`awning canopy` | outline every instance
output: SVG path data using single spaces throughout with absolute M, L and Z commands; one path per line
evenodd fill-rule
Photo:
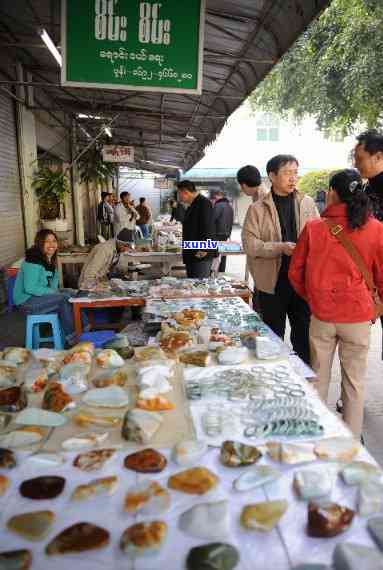
M 206 0 L 206 10 L 203 75 L 203 92 L 199 95 L 60 87 L 60 69 L 38 34 L 38 29 L 45 28 L 56 45 L 60 45 L 60 3 L 49 0 L 2 0 L 0 7 L 0 44 L 2 55 L 0 63 L 0 87 L 10 91 L 14 85 L 28 81 L 35 89 L 30 105 L 37 110 L 48 112 L 54 126 L 55 121 L 69 126 L 74 119 L 79 126 L 78 137 L 79 144 L 87 144 L 89 135 L 93 138 L 105 123 L 117 116 L 112 125 L 113 137 L 108 142 L 135 146 L 135 167 L 162 173 L 172 173 L 178 169 L 187 170 L 202 158 L 204 148 L 216 138 L 230 115 L 254 89 L 318 13 L 328 5 L 330 0 Z M 17 70 L 15 62 L 22 63 L 24 74 Z

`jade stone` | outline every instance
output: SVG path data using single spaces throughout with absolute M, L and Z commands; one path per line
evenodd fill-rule
M 205 545 L 192 548 L 189 552 L 186 562 L 186 566 L 188 570 L 233 570 L 237 565 L 239 561 L 239 554 L 237 549 L 230 544 L 217 542 L 218 543 L 210 543 Z
M 383 516 L 379 516 L 372 518 L 368 521 L 367 526 L 369 532 L 377 545 L 382 552 L 383 550 Z
M 31 567 L 32 561 L 32 555 L 30 551 L 25 549 L 18 549 L 20 550 L 8 551 L 0 552 L 0 566 L 1 570 L 27 570 Z
M 335 548 L 333 555 L 333 564 L 334 570 L 383 570 L 383 557 L 380 552 L 373 548 L 353 543 L 339 543 Z

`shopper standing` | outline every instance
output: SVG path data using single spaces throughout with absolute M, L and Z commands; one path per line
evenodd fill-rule
M 186 266 L 187 277 L 192 278 L 206 278 L 210 276 L 212 260 L 217 254 L 217 250 L 205 249 L 199 248 L 197 243 L 192 244 L 191 242 L 197 242 L 209 240 L 215 240 L 215 231 L 213 213 L 213 209 L 210 200 L 198 193 L 193 181 L 183 180 L 177 184 L 179 200 L 188 205 L 183 224 L 183 260 Z M 185 247 L 185 242 L 189 242 L 189 246 Z
M 359 172 L 362 178 L 367 179 L 368 183 L 365 190 L 372 203 L 372 210 L 373 214 L 378 220 L 383 221 L 383 133 L 373 129 L 360 134 L 357 138 L 358 142 L 354 150 L 354 159 L 355 165 Z
M 383 225 L 370 215 L 370 204 L 367 196 L 363 191 L 361 178 L 355 170 L 349 169 L 338 172 L 331 177 L 326 210 L 322 214 L 322 219 L 309 222 L 304 228 L 293 254 L 289 271 L 289 278 L 297 293 L 307 301 L 312 313 L 310 328 L 311 363 L 319 381 L 315 385 L 323 401 L 327 400 L 334 354 L 337 345 L 341 367 L 343 418 L 356 437 L 360 438 L 363 421 L 364 383 L 366 373 L 371 321 L 376 316 L 372 295 L 358 266 L 347 249 L 351 248 L 358 252 L 366 269 L 371 275 L 382 299 L 383 297 Z M 339 236 L 344 236 L 345 243 L 341 242 Z
M 135 236 L 136 225 L 136 221 L 139 217 L 138 213 L 132 204 L 130 197 L 130 192 L 125 191 L 120 194 L 120 203 L 116 206 L 114 214 L 114 233 L 116 237 L 122 229 L 128 229 L 131 233 L 131 242 L 134 242 Z
M 113 236 L 113 232 L 114 210 L 111 204 L 113 197 L 111 193 L 105 192 L 101 192 L 101 200 L 98 205 L 97 212 L 97 218 L 100 228 L 100 232 L 104 239 L 108 240 Z
M 223 191 L 220 190 L 215 193 L 215 199 L 213 207 L 213 215 L 215 226 L 215 233 L 217 241 L 227 241 L 230 237 L 232 231 L 234 216 L 233 208 Z M 222 255 L 218 271 L 224 273 L 226 268 L 226 256 Z
M 251 197 L 253 204 L 260 200 L 265 196 L 267 192 L 263 186 L 260 172 L 255 166 L 247 165 L 238 170 L 237 175 L 237 181 L 242 192 L 247 196 Z M 260 314 L 259 295 L 254 283 L 252 302 L 254 310 Z
M 142 196 L 139 200 L 139 204 L 136 209 L 136 210 L 139 215 L 138 226 L 142 232 L 143 238 L 147 238 L 149 235 L 149 226 L 152 220 L 152 215 L 151 210 L 149 206 L 146 202 L 146 198 Z
M 263 319 L 278 336 L 284 338 L 286 322 L 286 316 L 288 316 L 291 328 L 291 340 L 294 350 L 306 363 L 310 364 L 309 337 L 310 312 L 307 303 L 294 291 L 288 279 L 288 272 L 291 256 L 294 250 L 297 238 L 308 220 L 320 216 L 312 198 L 297 191 L 296 186 L 298 175 L 298 160 L 292 155 L 277 155 L 268 162 L 266 167 L 272 186 L 271 191 L 261 200 L 249 207 L 244 224 L 242 234 L 243 247 L 247 255 L 247 262 L 256 287 L 259 293 L 259 302 Z
M 177 222 L 183 223 L 185 215 L 185 209 L 183 205 L 175 200 L 171 200 L 170 204 L 171 210 L 171 214 L 170 223 L 174 220 Z
M 247 165 L 238 170 L 237 175 L 237 181 L 239 185 L 242 192 L 246 195 L 252 198 L 253 204 L 262 198 L 268 193 L 262 185 L 262 181 L 261 176 L 259 171 L 256 167 L 251 165 Z

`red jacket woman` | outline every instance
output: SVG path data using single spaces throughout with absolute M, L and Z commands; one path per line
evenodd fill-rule
M 323 399 L 327 399 L 333 356 L 338 343 L 342 372 L 342 386 L 343 418 L 357 436 L 361 434 L 363 415 L 363 380 L 366 372 L 369 341 L 370 322 L 374 317 L 374 308 L 371 294 L 357 266 L 343 246 L 331 233 L 325 219 L 309 221 L 300 236 L 292 257 L 289 270 L 289 279 L 297 293 L 307 301 L 311 309 L 310 338 L 311 364 L 318 377 L 317 388 Z M 354 169 L 339 171 L 331 178 L 327 206 L 321 216 L 340 226 L 361 255 L 367 267 L 371 272 L 381 297 L 383 298 L 383 224 L 371 217 L 368 198 L 363 191 L 360 176 Z
M 362 256 L 367 266 L 372 273 L 381 297 L 383 299 L 383 224 L 372 217 L 360 228 L 351 229 L 347 220 L 347 207 L 345 203 L 330 204 L 322 213 L 322 218 L 307 223 L 303 230 L 293 254 L 289 271 L 289 279 L 297 293 L 307 301 L 314 316 L 321 320 L 342 323 L 354 323 L 373 320 L 374 316 L 372 297 L 360 272 L 342 245 L 330 233 L 329 228 L 323 218 L 327 218 L 333 223 L 342 225 L 346 234 L 352 241 Z

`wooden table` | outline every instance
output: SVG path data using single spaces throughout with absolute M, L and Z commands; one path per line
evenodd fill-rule
M 57 264 L 59 280 L 59 286 L 62 287 L 64 286 L 63 271 L 63 265 L 68 264 L 84 264 L 88 256 L 89 252 L 72 252 L 68 253 L 62 252 L 64 253 L 58 253 L 57 258 Z
M 71 298 L 70 301 L 73 305 L 74 325 L 76 335 L 79 337 L 82 333 L 81 309 L 109 308 L 114 307 L 139 306 L 145 306 L 145 298 L 141 297 L 113 297 L 102 299 L 93 299 L 88 297 Z

